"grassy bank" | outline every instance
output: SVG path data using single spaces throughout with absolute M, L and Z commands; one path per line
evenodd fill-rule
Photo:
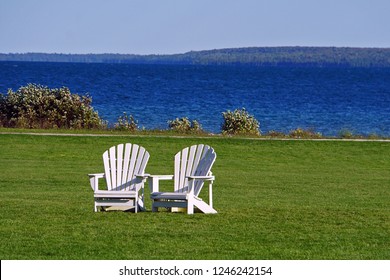
M 0 210 L 0 259 L 390 259 L 390 142 L 296 141 L 262 141 L 246 139 L 213 137 L 209 138 L 184 138 L 137 136 L 87 137 L 24 135 L 12 135 L 2 134 L 0 138 Z M 92 194 L 86 173 L 102 172 L 101 154 L 107 147 L 126 142 L 138 143 L 148 149 L 151 155 L 147 171 L 154 174 L 171 174 L 173 170 L 173 155 L 183 147 L 202 142 L 213 146 L 218 154 L 215 166 L 214 205 L 219 214 L 215 215 L 196 214 L 191 217 L 181 213 L 150 213 L 150 200 L 146 200 L 149 211 L 137 214 L 120 212 L 94 213 Z

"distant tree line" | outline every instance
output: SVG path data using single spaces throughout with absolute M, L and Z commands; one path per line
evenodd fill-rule
M 245 65 L 266 66 L 296 65 L 307 66 L 339 66 L 362 67 L 390 67 L 390 48 L 358 48 L 336 47 L 251 47 L 249 48 L 232 48 L 201 51 L 191 51 L 183 54 L 161 55 L 111 54 L 113 53 L 99 54 L 75 54 L 45 53 L 0 53 L 0 61 L 20 61 L 43 62 L 63 62 L 86 63 L 120 63 L 143 64 L 182 64 L 205 65 L 236 65 L 241 64 Z

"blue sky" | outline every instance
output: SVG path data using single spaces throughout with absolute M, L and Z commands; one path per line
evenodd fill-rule
M 165 54 L 182 53 L 193 50 L 203 50 L 236 47 L 269 46 L 325 46 L 348 47 L 390 47 L 390 0 L 226 0 L 4 0 L 0 0 L 0 53 L 46 52 L 51 53 L 113 53 L 136 54 Z

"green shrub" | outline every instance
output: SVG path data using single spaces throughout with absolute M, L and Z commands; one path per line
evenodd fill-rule
M 106 123 L 101 119 L 98 114 L 91 105 L 92 98 L 88 96 L 81 96 L 77 94 L 72 94 L 68 88 L 64 87 L 57 89 L 50 89 L 42 85 L 28 84 L 27 86 L 21 87 L 15 92 L 9 90 L 7 95 L 0 94 L 0 126 L 5 127 L 30 128 L 67 128 L 80 129 L 85 128 L 89 129 L 94 128 L 102 128 L 106 127 Z
M 119 117 L 117 123 L 115 123 L 114 128 L 117 130 L 127 131 L 131 131 L 133 132 L 138 130 L 138 121 L 136 121 L 132 115 L 127 115 L 127 113 L 125 111 L 122 116 Z
M 176 132 L 183 133 L 198 133 L 203 132 L 202 128 L 200 124 L 197 120 L 190 121 L 187 117 L 182 117 L 181 119 L 177 118 L 174 120 L 169 120 L 168 123 L 168 128 Z
M 255 117 L 251 115 L 247 112 L 245 108 L 237 109 L 233 112 L 229 111 L 222 113 L 224 120 L 222 127 L 222 133 L 229 135 L 256 135 L 256 136 L 260 135 L 259 124 Z
M 267 135 L 268 136 L 272 138 L 285 138 L 286 136 L 286 134 L 285 133 L 273 130 L 272 130 L 268 132 Z
M 342 129 L 339 133 L 339 137 L 342 138 L 348 139 L 352 138 L 356 137 L 355 136 L 352 131 L 351 131 L 347 129 Z
M 293 138 L 304 139 L 318 139 L 322 137 L 322 134 L 318 132 L 314 132 L 314 131 L 310 129 L 306 130 L 301 128 L 298 128 L 289 132 L 289 137 Z

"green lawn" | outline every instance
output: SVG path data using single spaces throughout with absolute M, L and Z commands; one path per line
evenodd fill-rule
M 135 136 L 116 136 L 110 137 L 14 135 L 2 134 L 0 138 L 0 259 L 245 259 L 390 259 L 390 142 L 302 141 L 279 141 L 213 137 L 209 138 L 186 138 Z M 137 143 L 144 146 L 152 155 L 146 172 L 154 174 L 173 174 L 173 155 L 184 147 L 198 143 L 210 144 L 216 150 L 217 159 L 213 169 L 216 179 L 214 186 L 214 206 L 219 213 L 215 215 L 172 213 L 165 212 L 151 213 L 148 195 L 146 201 L 148 211 L 136 214 L 127 212 L 93 212 L 93 198 L 87 174 L 103 171 L 101 155 L 110 146 L 126 142 Z M 169 181 L 163 188 L 170 188 Z

